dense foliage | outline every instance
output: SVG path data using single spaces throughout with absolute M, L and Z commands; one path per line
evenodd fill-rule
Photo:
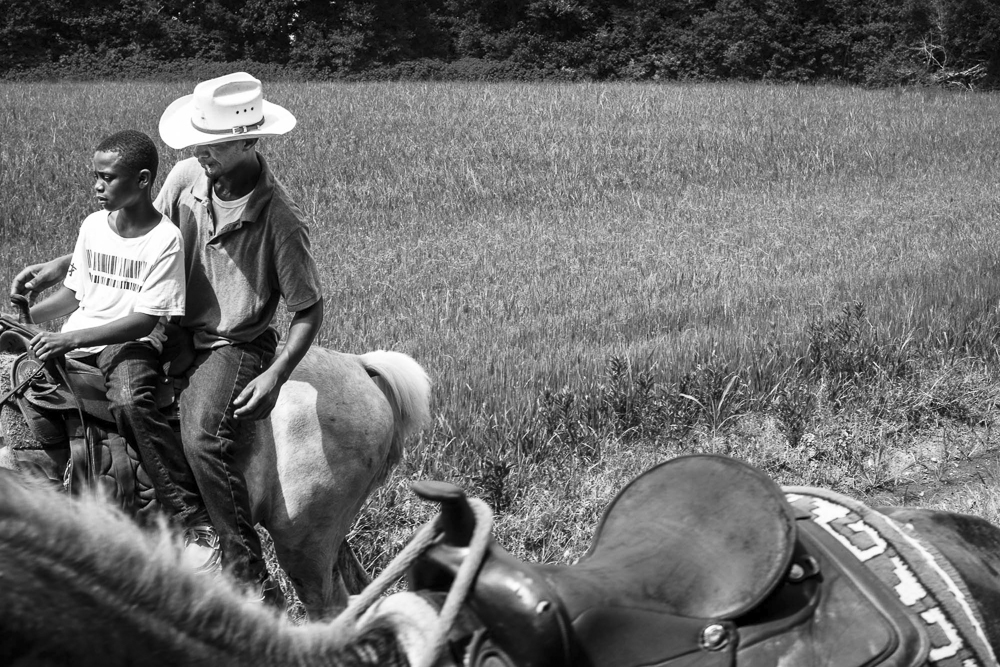
M 1000 73 L 1000 4 L 992 0 L 344 0 L 337 2 L 310 0 L 145 0 L 108 2 L 92 0 L 4 0 L 0 21 L 0 77 L 74 76 L 87 78 L 185 75 L 195 65 L 253 63 L 257 73 L 328 79 L 403 79 L 714 80 L 837 81 L 867 85 L 933 82 L 991 85 Z

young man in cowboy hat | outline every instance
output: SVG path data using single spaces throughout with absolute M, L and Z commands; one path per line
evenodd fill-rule
M 323 319 L 323 303 L 318 271 L 311 254 L 307 221 L 256 149 L 259 138 L 285 134 L 296 125 L 292 113 L 263 99 L 261 82 L 246 73 L 236 73 L 199 83 L 193 94 L 177 99 L 162 115 L 159 126 L 161 137 L 173 149 L 193 148 L 194 157 L 179 162 L 168 175 L 154 205 L 180 228 L 186 253 L 187 303 L 180 327 L 191 334 L 195 353 L 188 385 L 181 394 L 180 415 L 183 446 L 203 501 L 221 541 L 224 565 L 238 578 L 258 586 L 264 599 L 280 604 L 281 592 L 268 576 L 252 517 L 247 483 L 236 464 L 247 441 L 239 437 L 239 422 L 266 418 L 274 407 L 280 389 L 309 348 Z M 22 269 L 12 284 L 11 293 L 42 290 L 64 276 L 67 263 L 64 258 Z M 292 315 L 287 341 L 276 355 L 278 336 L 271 323 L 281 298 Z

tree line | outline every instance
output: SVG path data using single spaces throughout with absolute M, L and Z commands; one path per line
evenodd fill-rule
M 189 71 L 190 64 L 252 63 L 273 73 L 317 79 L 379 79 L 712 80 L 831 81 L 874 86 L 939 82 L 988 87 L 1000 78 L 1000 2 L 989 0 L 203 0 L 3 0 L 0 16 L 0 77 L 56 76 L 141 78 Z

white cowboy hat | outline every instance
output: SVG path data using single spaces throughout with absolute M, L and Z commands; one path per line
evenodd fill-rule
M 260 81 L 247 73 L 238 72 L 199 83 L 191 94 L 174 101 L 162 114 L 159 124 L 159 134 L 167 145 L 175 149 L 226 142 L 238 139 L 282 135 L 293 129 L 296 123 L 294 116 L 282 107 L 264 100 Z

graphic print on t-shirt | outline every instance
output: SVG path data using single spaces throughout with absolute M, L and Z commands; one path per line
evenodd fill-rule
M 99 252 L 88 248 L 87 252 L 90 278 L 93 283 L 136 292 L 141 290 L 146 269 L 147 262 Z

